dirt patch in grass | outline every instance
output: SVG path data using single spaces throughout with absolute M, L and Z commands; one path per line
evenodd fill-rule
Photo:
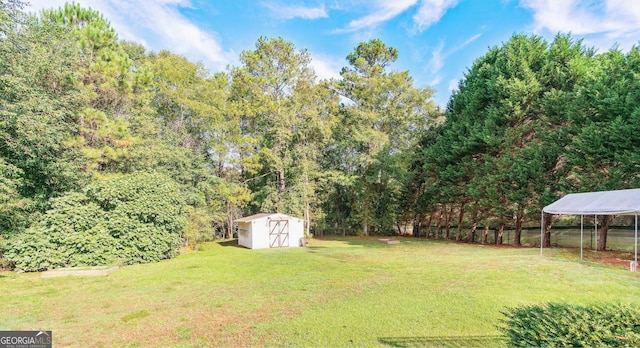
M 601 263 L 616 267 L 622 268 L 629 269 L 630 265 L 634 258 L 633 254 L 628 252 L 614 251 L 605 251 L 583 250 L 583 259 L 588 261 Z
M 82 322 L 78 321 L 63 328 L 56 328 L 58 344 L 62 345 L 83 346 L 101 345 L 112 346 L 136 345 L 147 346 L 164 346 L 168 345 L 245 347 L 254 345 L 263 346 L 267 340 L 271 342 L 278 339 L 273 337 L 263 337 L 255 332 L 255 324 L 272 320 L 276 317 L 288 318 L 300 312 L 281 308 L 278 304 L 271 306 L 265 306 L 252 311 L 240 312 L 231 305 L 215 308 L 200 304 L 196 304 L 187 308 L 176 306 L 165 308 L 158 306 L 152 306 L 147 310 L 137 310 L 120 317 L 120 320 L 97 320 L 93 323 Z M 81 332 L 90 332 L 92 335 L 82 335 Z M 102 325 L 101 329 L 97 329 L 95 325 Z
M 105 276 L 117 270 L 119 266 L 100 266 L 96 267 L 82 267 L 62 268 L 46 271 L 41 273 L 41 277 L 44 278 L 60 277 L 69 276 Z
M 623 251 L 599 251 L 587 249 L 583 249 L 583 260 L 598 263 L 604 264 L 618 268 L 623 268 L 628 270 L 630 266 L 630 262 L 634 261 L 634 253 Z M 539 249 L 539 246 L 535 247 L 527 246 L 516 246 L 508 244 L 496 245 L 498 244 L 471 244 L 482 248 L 499 249 Z M 552 249 L 557 249 L 566 251 L 566 253 L 578 258 L 580 257 L 580 248 L 565 248 L 555 247 Z M 457 243 L 469 245 L 469 243 L 459 242 Z M 638 271 L 640 271 L 640 267 L 638 267 Z

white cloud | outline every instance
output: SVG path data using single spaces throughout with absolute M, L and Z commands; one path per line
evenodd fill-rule
M 341 32 L 351 32 L 374 27 L 392 19 L 404 12 L 414 7 L 420 1 L 420 5 L 416 13 L 413 17 L 414 24 L 418 31 L 422 31 L 440 20 L 449 8 L 456 6 L 459 0 L 372 0 L 369 3 L 370 13 L 366 16 L 355 19 L 349 22 L 346 28 L 338 31 Z
M 522 0 L 521 5 L 532 10 L 534 14 L 535 25 L 536 29 L 547 29 L 551 31 L 571 32 L 580 35 L 606 30 L 602 25 L 598 25 L 598 19 L 590 9 L 587 2 L 581 2 L 578 0 L 565 0 L 561 1 L 553 0 Z
M 461 44 L 457 46 L 453 47 L 446 51 L 444 51 L 444 41 L 441 41 L 437 47 L 431 51 L 431 58 L 427 66 L 427 67 L 432 75 L 436 75 L 440 73 L 440 72 L 444 66 L 446 59 L 451 55 L 461 50 L 465 47 L 473 42 L 483 35 L 479 33 L 472 36 L 466 40 Z
M 324 6 L 316 7 L 292 6 L 288 6 L 280 5 L 273 3 L 264 3 L 263 5 L 272 11 L 278 18 L 289 19 L 297 18 L 310 19 L 325 18 L 329 16 Z
M 430 86 L 434 86 L 440 84 L 440 83 L 442 80 L 442 76 L 438 75 L 437 75 L 427 84 Z
M 622 48 L 628 48 L 637 43 L 640 32 L 640 3 L 636 0 L 520 0 L 521 6 L 532 11 L 534 18 L 533 29 L 538 32 L 544 31 L 554 34 L 558 32 L 571 33 L 578 36 L 585 37 L 585 43 L 601 48 L 609 49 L 616 43 L 620 44 Z
M 339 73 L 345 64 L 344 58 L 337 58 L 321 54 L 317 54 L 311 53 L 312 60 L 310 65 L 311 65 L 319 79 L 331 79 L 333 78 L 338 79 L 341 77 Z
M 423 0 L 418 11 L 413 18 L 416 25 L 419 31 L 423 31 L 433 24 L 438 22 L 444 15 L 447 10 L 457 5 L 458 0 Z
M 444 43 L 445 42 L 441 41 L 438 47 L 431 51 L 431 58 L 428 64 L 429 69 L 435 74 L 441 70 L 444 65 L 444 59 L 451 53 L 447 53 L 443 56 Z
M 482 33 L 477 33 L 479 34 L 474 35 L 466 40 L 457 50 L 461 49 L 470 44 L 482 36 Z
M 448 86 L 448 90 L 449 92 L 453 92 L 458 90 L 459 82 L 459 80 L 453 79 L 449 81 Z
M 445 107 L 452 92 L 457 91 L 459 79 L 451 79 L 447 81 L 443 81 L 443 77 L 448 79 L 451 75 L 445 70 L 443 71 L 447 58 L 473 42 L 482 36 L 482 32 L 477 34 L 473 35 L 458 45 L 445 50 L 445 42 L 441 41 L 437 47 L 431 50 L 431 58 L 426 65 L 425 71 L 427 75 L 431 77 L 430 86 L 439 86 L 435 95 L 435 99 L 438 105 Z
M 193 61 L 202 61 L 210 71 L 221 71 L 229 64 L 234 63 L 236 54 L 224 50 L 216 37 L 214 33 L 203 30 L 179 12 L 179 8 L 192 8 L 190 0 L 75 0 L 83 6 L 90 7 L 100 12 L 109 20 L 121 39 L 129 40 L 138 42 L 153 50 L 159 50 L 166 49 L 176 53 L 184 55 Z M 67 0 L 31 0 L 30 11 L 38 11 L 44 8 L 59 7 L 64 4 Z
M 391 1 L 383 0 L 376 0 L 374 6 L 374 11 L 366 16 L 358 19 L 352 20 L 344 31 L 355 31 L 366 28 L 376 26 L 395 17 L 413 6 L 417 3 L 417 0 L 395 0 Z

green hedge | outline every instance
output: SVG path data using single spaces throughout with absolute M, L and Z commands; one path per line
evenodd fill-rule
M 509 309 L 503 313 L 506 317 L 499 329 L 505 334 L 509 341 L 509 346 L 524 347 L 549 347 L 558 346 L 563 347 L 636 346 L 640 346 L 640 309 L 626 305 L 578 305 L 550 303 L 539 305 L 527 305 Z
M 129 264 L 146 263 L 174 257 L 181 242 L 180 236 L 186 223 L 185 212 L 186 205 L 176 183 L 171 179 L 156 173 L 138 173 L 99 181 L 86 188 L 84 193 L 70 193 L 62 197 L 52 200 L 52 208 L 24 232 L 10 239 L 5 247 L 5 257 L 14 264 L 16 270 L 35 271 L 72 266 L 91 266 L 115 264 Z

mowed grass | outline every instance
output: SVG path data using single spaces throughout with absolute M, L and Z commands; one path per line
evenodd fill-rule
M 593 262 L 578 262 L 578 250 L 545 249 L 542 258 L 536 248 L 506 248 L 406 239 L 395 245 L 382 244 L 373 238 L 314 239 L 307 248 L 251 250 L 236 247 L 232 243 L 207 243 L 201 250 L 159 263 L 124 267 L 105 277 L 87 277 L 40 278 L 38 274 L 0 273 L 0 330 L 53 330 L 54 346 L 115 346 L 120 347 L 173 346 L 177 347 L 228 346 L 505 346 L 497 329 L 505 307 L 551 301 L 574 303 L 623 303 L 640 304 L 640 278 L 638 273 Z

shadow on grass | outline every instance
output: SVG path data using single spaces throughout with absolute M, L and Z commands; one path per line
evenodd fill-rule
M 329 247 L 323 246 L 307 246 L 306 248 L 309 252 L 313 253 L 317 253 L 323 250 L 325 250 L 329 249 Z
M 507 342 L 505 336 L 431 336 L 429 337 L 381 337 L 377 340 L 382 344 L 393 347 L 487 347 L 506 346 Z
M 238 245 L 238 240 L 236 239 L 234 239 L 232 240 L 225 241 L 219 242 L 216 243 L 220 245 L 221 246 L 226 247 L 230 247 L 245 248 L 243 247 Z

